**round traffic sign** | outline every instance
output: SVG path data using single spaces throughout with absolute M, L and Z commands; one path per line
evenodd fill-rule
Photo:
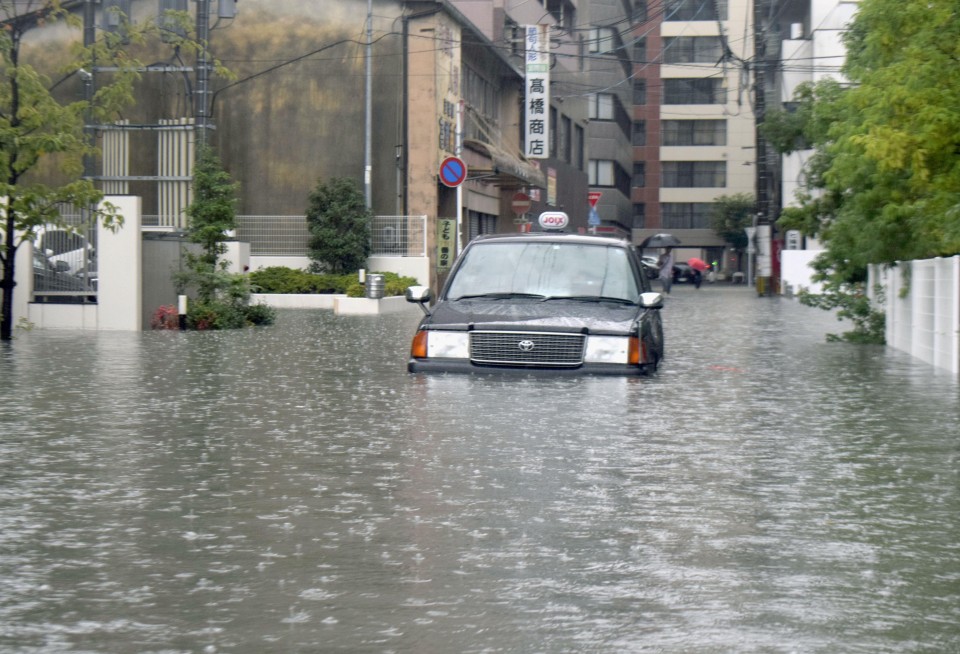
M 467 172 L 466 164 L 459 158 L 454 156 L 449 156 L 444 159 L 441 164 L 439 170 L 440 181 L 445 185 L 449 187 L 457 187 L 465 180 Z
M 531 198 L 526 194 L 522 192 L 518 192 L 513 195 L 511 207 L 512 205 L 513 212 L 519 215 L 523 214 L 529 211 L 531 207 Z

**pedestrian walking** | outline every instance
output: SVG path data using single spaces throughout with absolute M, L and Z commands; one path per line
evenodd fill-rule
M 664 294 L 670 294 L 673 277 L 673 272 L 674 258 L 672 248 L 666 248 L 665 252 L 661 255 L 659 262 L 659 278 L 663 287 Z

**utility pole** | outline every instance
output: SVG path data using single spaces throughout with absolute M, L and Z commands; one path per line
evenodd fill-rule
M 90 147 L 94 144 L 95 133 L 92 123 L 93 119 L 92 104 L 95 90 L 94 85 L 94 75 L 96 67 L 96 61 L 89 71 L 82 69 L 78 72 L 83 82 L 84 100 L 87 106 L 84 118 L 85 124 L 84 131 L 87 143 Z M 95 10 L 95 0 L 85 0 L 83 10 L 83 41 L 84 47 L 89 48 L 94 45 L 96 37 Z M 88 153 L 83 156 L 83 177 L 90 180 L 94 175 L 94 158 L 92 154 Z
M 365 148 L 364 171 L 364 184 L 366 205 L 368 209 L 372 209 L 372 0 L 367 0 L 366 32 L 365 90 Z
M 200 48 L 197 58 L 195 105 L 194 104 L 195 126 L 200 144 L 206 144 L 210 110 L 209 91 L 210 70 L 207 55 L 210 32 L 209 16 L 210 12 L 210 0 L 196 0 L 197 7 L 196 20 L 196 33 L 200 44 Z
M 754 0 L 754 96 L 756 171 L 756 212 L 757 216 L 755 238 L 757 254 L 756 259 L 756 286 L 758 295 L 767 295 L 772 293 L 772 259 L 771 252 L 772 230 L 768 187 L 770 158 L 767 151 L 767 144 L 762 132 L 766 108 L 767 28 L 765 21 L 768 0 Z

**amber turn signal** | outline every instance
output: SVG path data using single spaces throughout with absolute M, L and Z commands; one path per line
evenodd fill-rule
M 411 346 L 411 357 L 416 358 L 427 358 L 427 347 L 428 333 L 425 329 L 417 332 L 413 338 Z
M 645 360 L 645 354 L 641 352 L 643 348 L 640 339 L 637 337 L 630 337 L 628 345 L 628 363 L 632 365 L 640 365 L 641 360 Z

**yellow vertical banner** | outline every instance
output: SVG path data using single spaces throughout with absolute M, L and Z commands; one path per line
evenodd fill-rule
M 438 218 L 437 223 L 437 270 L 442 271 L 449 270 L 452 264 L 455 253 L 456 219 L 450 219 Z

